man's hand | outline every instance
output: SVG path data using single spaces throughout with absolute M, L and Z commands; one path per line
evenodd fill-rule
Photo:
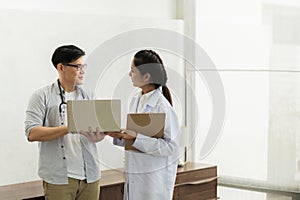
M 97 127 L 95 133 L 91 127 L 89 127 L 88 130 L 88 132 L 82 131 L 80 131 L 80 135 L 81 134 L 87 137 L 89 141 L 94 142 L 95 142 L 95 143 L 103 140 L 106 135 L 102 132 L 101 133 L 99 127 Z

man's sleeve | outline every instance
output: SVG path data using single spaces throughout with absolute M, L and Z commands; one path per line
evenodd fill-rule
M 38 95 L 38 93 L 34 93 L 36 94 L 33 94 L 29 101 L 26 111 L 25 124 L 25 134 L 27 138 L 28 138 L 30 131 L 35 127 L 39 126 L 43 126 L 44 120 L 45 119 L 46 107 L 45 103 L 41 95 Z

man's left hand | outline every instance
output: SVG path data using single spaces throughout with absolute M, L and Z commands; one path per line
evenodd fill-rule
M 90 127 L 89 127 L 87 132 L 85 131 L 80 131 L 80 135 L 81 134 L 87 137 L 89 141 L 94 142 L 95 142 L 95 143 L 103 140 L 106 135 L 102 132 L 101 133 L 99 127 L 96 128 L 96 131 L 92 131 L 94 130 Z

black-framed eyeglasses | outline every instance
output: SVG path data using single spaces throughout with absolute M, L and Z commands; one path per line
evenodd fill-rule
M 82 70 L 86 70 L 87 66 L 87 64 L 71 64 L 68 63 L 64 64 L 64 65 L 72 67 L 77 68 L 77 71 Z

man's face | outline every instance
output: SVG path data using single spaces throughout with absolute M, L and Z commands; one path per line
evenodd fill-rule
M 81 85 L 83 82 L 85 71 L 85 69 L 80 69 L 80 67 L 75 67 L 77 66 L 81 66 L 85 64 L 85 59 L 83 55 L 82 57 L 81 57 L 74 61 L 66 64 L 63 64 L 63 69 L 61 75 L 65 82 L 69 84 L 73 84 L 75 86 L 77 85 Z

